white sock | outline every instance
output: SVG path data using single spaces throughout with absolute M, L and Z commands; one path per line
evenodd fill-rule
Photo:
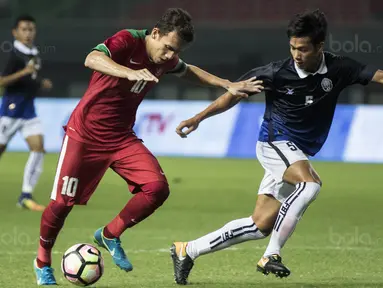
M 251 217 L 239 219 L 230 222 L 221 228 L 202 237 L 198 239 L 188 242 L 186 249 L 187 253 L 193 260 L 199 256 L 221 250 L 230 246 L 250 240 L 255 240 L 267 237 L 263 235 L 256 226 Z
M 43 161 L 44 153 L 42 152 L 37 152 L 31 151 L 30 154 L 24 170 L 24 175 L 23 179 L 22 192 L 25 193 L 32 193 L 35 186 L 43 170 Z
M 267 248 L 264 254 L 264 258 L 265 257 L 275 254 L 280 255 L 280 251 L 286 242 L 293 232 L 298 222 L 301 218 L 303 214 L 312 201 L 316 198 L 320 190 L 320 185 L 314 182 L 303 182 L 296 185 L 296 190 L 283 202 L 281 207 L 279 211 L 278 217 L 275 223 L 271 237 Z

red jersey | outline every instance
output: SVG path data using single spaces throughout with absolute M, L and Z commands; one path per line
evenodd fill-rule
M 135 121 L 137 109 L 147 92 L 155 86 L 157 82 L 136 81 L 110 76 L 94 71 L 87 90 L 72 114 L 67 125 L 66 130 L 68 136 L 73 138 L 77 141 L 109 147 L 115 147 L 122 146 L 134 138 L 133 128 Z M 155 76 L 159 78 L 164 74 L 175 69 L 178 70 L 179 65 L 184 65 L 182 61 L 177 57 L 169 61 L 162 64 L 155 64 L 151 62 L 147 54 L 145 42 L 145 37 L 147 34 L 147 30 L 131 30 L 129 29 L 120 31 L 113 36 L 109 38 L 103 43 L 96 46 L 94 50 L 102 51 L 117 63 L 135 70 L 147 69 Z

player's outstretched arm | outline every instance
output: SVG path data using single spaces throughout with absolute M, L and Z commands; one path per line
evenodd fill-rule
M 243 96 L 234 95 L 228 92 L 218 98 L 212 103 L 204 110 L 193 117 L 187 120 L 181 122 L 176 129 L 176 133 L 182 138 L 186 138 L 188 134 L 189 134 L 198 128 L 200 122 L 208 118 L 213 116 L 224 112 L 228 110 L 240 102 L 240 100 L 244 98 Z M 186 129 L 186 131 L 182 130 Z
M 190 81 L 200 84 L 208 86 L 219 87 L 223 88 L 232 94 L 238 96 L 247 97 L 248 94 L 259 93 L 262 88 L 259 82 L 257 82 L 255 76 L 244 81 L 236 82 L 232 82 L 228 80 L 220 78 L 214 75 L 207 72 L 196 66 L 192 65 L 187 65 L 187 70 L 182 77 Z
M 114 61 L 109 57 L 100 51 L 92 51 L 86 57 L 84 65 L 89 68 L 104 74 L 120 78 L 125 78 L 131 81 L 138 81 L 142 80 L 147 81 L 152 81 L 159 82 L 158 78 L 152 74 L 146 69 L 137 70 L 133 70 L 129 68 L 119 64 Z
M 383 70 L 377 70 L 374 75 L 372 81 L 378 83 L 383 84 Z

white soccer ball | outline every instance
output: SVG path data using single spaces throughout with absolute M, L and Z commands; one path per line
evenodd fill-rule
M 64 254 L 62 260 L 61 267 L 65 278 L 70 282 L 78 286 L 87 286 L 96 283 L 100 279 L 103 274 L 104 270 L 104 265 L 102 256 L 100 251 L 95 247 L 89 244 L 76 244 L 68 249 Z

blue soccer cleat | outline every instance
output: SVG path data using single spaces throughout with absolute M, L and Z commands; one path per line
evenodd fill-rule
M 121 242 L 119 238 L 107 239 L 103 234 L 103 228 L 99 228 L 94 234 L 94 243 L 103 248 L 104 248 L 109 251 L 113 259 L 113 261 L 118 267 L 127 272 L 132 271 L 133 267 L 129 260 L 128 260 L 126 255 L 122 247 L 121 246 Z
M 45 285 L 57 285 L 54 275 L 53 276 L 54 269 L 48 266 L 43 267 L 38 269 L 37 262 L 36 258 L 33 262 L 33 264 L 36 276 L 37 284 L 38 285 L 40 286 Z

